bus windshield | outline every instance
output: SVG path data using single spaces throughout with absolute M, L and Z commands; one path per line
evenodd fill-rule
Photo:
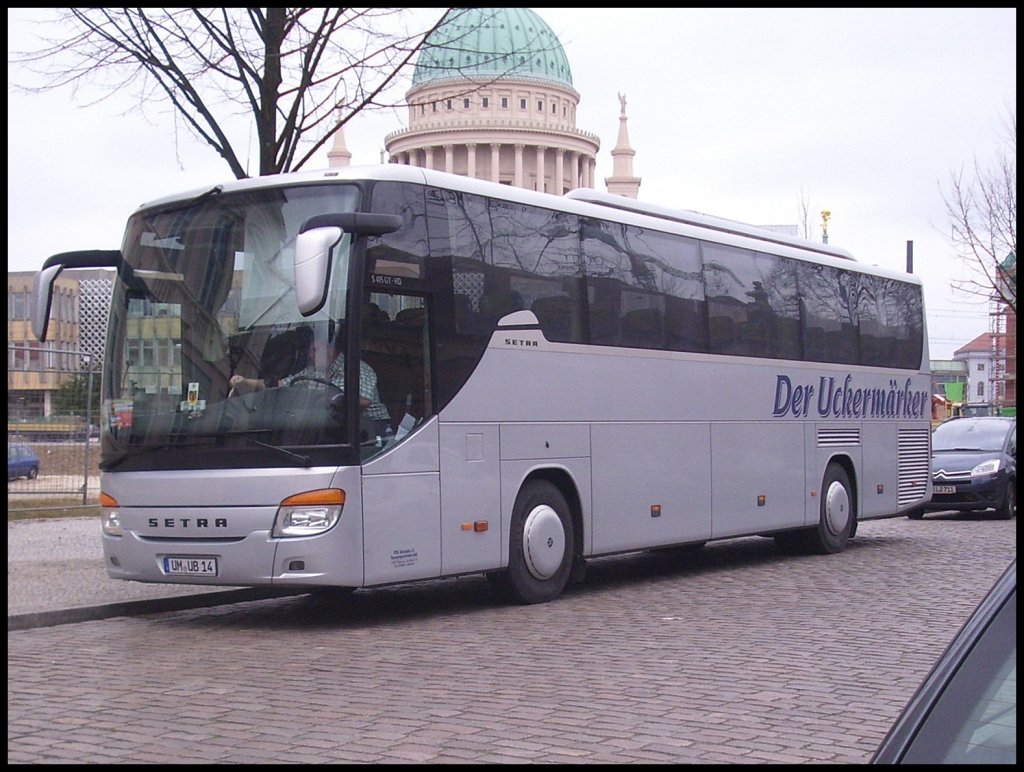
M 321 310 L 305 319 L 298 313 L 294 289 L 294 241 L 303 223 L 314 215 L 357 211 L 360 192 L 356 186 L 337 184 L 251 190 L 219 195 L 217 189 L 197 198 L 142 210 L 130 218 L 122 247 L 124 265 L 115 284 L 104 373 L 102 468 L 149 469 L 300 465 L 315 464 L 318 449 L 348 444 L 349 405 L 344 396 L 344 360 L 351 237 L 346 234 L 337 249 L 326 300 Z

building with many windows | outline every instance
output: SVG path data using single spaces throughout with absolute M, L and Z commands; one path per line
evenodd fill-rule
M 975 403 L 993 401 L 996 390 L 993 381 L 995 373 L 993 352 L 994 348 L 991 333 L 983 333 L 954 352 L 954 360 L 964 362 L 966 374 L 966 385 L 964 389 L 964 402 Z
M 64 273 L 56 280 L 48 338 L 44 344 L 36 340 L 31 330 L 32 291 L 34 272 L 9 272 L 8 277 L 8 417 L 16 420 L 49 416 L 60 411 L 53 398 L 67 381 L 84 370 L 98 369 L 105 341 L 107 313 L 112 289 L 112 271 L 83 270 Z

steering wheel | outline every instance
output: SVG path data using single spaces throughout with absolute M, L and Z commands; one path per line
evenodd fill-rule
M 322 384 L 323 385 L 338 392 L 342 392 L 342 390 L 334 383 L 324 378 L 316 376 L 299 375 L 295 377 L 290 381 L 289 385 L 294 385 L 300 382 L 305 381 Z
M 320 384 L 326 387 L 326 392 L 323 398 L 323 404 L 331 418 L 337 421 L 342 421 L 344 412 L 344 391 L 334 382 L 318 376 L 299 375 L 291 379 L 290 385 L 296 385 L 302 382 L 307 382 Z

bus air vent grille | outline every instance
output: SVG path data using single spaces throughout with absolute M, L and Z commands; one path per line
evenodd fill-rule
M 920 429 L 898 429 L 898 505 L 902 507 L 913 503 L 923 498 L 927 489 L 927 484 L 930 474 L 930 454 L 929 450 L 930 428 Z
M 819 429 L 817 436 L 818 447 L 858 446 L 860 443 L 860 430 L 856 428 L 852 428 L 830 429 Z

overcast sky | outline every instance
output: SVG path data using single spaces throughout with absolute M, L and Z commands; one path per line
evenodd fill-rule
M 799 224 L 807 202 L 816 240 L 821 238 L 819 211 L 830 209 L 829 243 L 849 250 L 859 261 L 904 270 L 908 240 L 913 242 L 915 272 L 925 280 L 931 357 L 940 360 L 988 329 L 988 304 L 951 289 L 951 282 L 968 276 L 949 240 L 950 227 L 943 200 L 954 170 L 992 164 L 1006 144 L 1004 124 L 1016 106 L 1016 9 L 580 9 L 536 8 L 564 45 L 580 100 L 576 127 L 602 138 L 597 167 L 598 189 L 612 170 L 611 151 L 618 135 L 619 92 L 627 97 L 628 128 L 642 200 L 760 224 Z M 127 216 L 143 201 L 233 178 L 225 162 L 206 146 L 175 129 L 171 120 L 143 119 L 130 103 L 105 102 L 90 106 L 87 94 L 20 95 L 8 86 L 8 270 L 36 270 L 49 255 L 74 249 L 118 248 Z M 378 163 L 385 133 L 405 127 L 405 113 L 357 116 L 345 130 L 353 164 Z M 30 47 L 37 29 L 26 21 L 53 11 L 9 10 L 9 52 Z M 327 167 L 325 153 L 308 169 Z M 10 66 L 9 82 L 20 73 Z

